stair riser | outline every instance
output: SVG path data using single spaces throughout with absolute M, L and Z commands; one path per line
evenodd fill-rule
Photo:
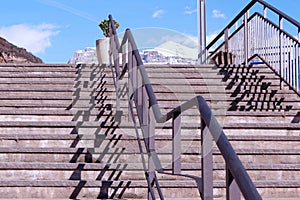
M 285 180 L 299 180 L 300 178 L 299 171 L 284 171 L 260 170 L 255 171 L 249 170 L 247 170 L 248 173 L 250 177 L 253 181 L 266 181 L 270 180 L 270 177 L 272 177 L 272 180 L 280 182 L 280 181 Z M 226 174 L 225 170 L 216 170 L 213 172 L 214 176 L 214 180 L 221 180 L 225 181 L 226 179 Z
M 93 154 L 93 159 L 91 160 L 90 155 L 80 154 L 81 155 L 73 154 L 63 154 L 41 153 L 32 153 L 28 154 L 16 153 L 0 153 L 0 162 L 46 162 L 68 162 L 72 161 L 81 162 L 88 162 L 93 161 L 94 162 L 98 161 L 103 162 L 114 162 L 128 164 L 132 162 L 141 162 L 141 156 L 136 154 L 123 154 L 125 153 L 120 154 L 122 150 L 118 149 L 116 151 L 117 153 L 106 154 L 104 155 L 100 153 L 98 154 Z M 298 160 L 300 159 L 300 155 L 239 155 L 239 157 L 243 163 L 269 164 L 298 164 Z M 185 163 L 193 162 L 193 163 L 201 161 L 201 157 L 196 155 L 182 155 L 182 162 Z M 169 155 L 159 155 L 161 162 L 166 163 L 163 167 L 166 167 L 172 163 L 172 158 L 171 154 Z M 219 163 L 224 163 L 222 156 L 218 155 L 214 155 L 214 162 Z
M 250 135 L 275 136 L 273 137 L 280 136 L 299 136 L 299 130 L 270 129 L 253 128 L 241 129 L 231 128 L 225 127 L 224 132 L 228 135 L 237 135 L 246 136 Z M 39 134 L 55 134 L 53 135 L 60 134 L 71 134 L 74 130 L 74 128 L 44 128 L 30 127 L 32 128 L 26 127 L 21 128 L 15 127 L 0 127 L 0 134 L 9 134 L 16 135 L 23 134 L 27 132 L 34 135 Z M 112 129 L 107 132 L 112 134 L 120 134 L 127 135 L 135 137 L 136 135 L 135 130 L 124 126 L 120 129 Z M 184 135 L 190 135 L 194 136 L 195 134 L 199 134 L 199 131 L 194 128 L 187 129 L 183 128 L 181 133 Z M 156 135 L 171 135 L 171 129 L 162 129 L 159 127 L 157 127 Z M 103 129 L 100 133 L 104 133 L 108 131 Z M 86 132 L 85 129 L 81 131 L 83 131 Z
M 17 116 L 15 115 L 0 115 L 0 121 L 34 121 L 67 121 L 71 121 L 73 118 L 73 116 L 42 116 L 22 115 Z
M 2 187 L 0 190 L 1 194 L 7 198 L 13 198 L 17 199 L 26 198 L 43 198 L 48 199 L 52 198 L 67 199 L 71 198 L 72 193 L 75 194 L 73 197 L 80 198 L 96 198 L 99 196 L 100 190 L 99 188 L 83 188 L 79 190 L 79 194 L 75 193 L 75 188 L 71 188 L 67 187 L 63 188 L 43 187 Z M 297 199 L 300 195 L 300 193 L 297 188 L 258 188 L 259 193 L 261 193 L 263 199 L 277 197 L 276 199 Z M 199 198 L 199 191 L 195 188 L 163 188 L 162 191 L 166 198 L 176 199 L 176 197 L 184 196 L 186 198 Z M 125 190 L 122 198 L 137 199 L 147 199 L 147 188 L 129 188 Z M 125 183 L 118 189 L 109 189 L 109 197 L 116 198 L 122 191 L 123 187 L 127 184 Z M 225 188 L 215 188 L 214 191 L 214 198 L 225 198 Z M 112 196 L 116 190 L 116 195 Z
M 72 193 L 77 193 L 75 189 L 75 186 L 74 188 L 66 187 L 1 187 L 0 191 L 3 197 L 7 198 L 22 199 L 32 198 L 43 199 L 67 199 L 71 198 Z M 81 188 L 79 194 L 74 196 L 76 198 L 91 198 L 96 199 L 99 194 L 101 189 L 97 188 Z
M 135 132 L 132 122 L 128 122 L 128 116 L 123 116 L 120 126 L 112 122 L 115 111 L 115 89 L 109 68 L 98 67 L 93 69 L 89 67 L 77 68 L 57 66 L 25 67 L 17 68 L 6 66 L 0 75 L 0 89 L 2 93 L 0 105 L 0 150 L 0 193 L 3 198 L 63 198 L 67 199 L 106 198 L 99 196 L 102 182 L 94 182 L 108 162 L 112 164 L 106 172 L 102 171 L 102 180 L 110 179 L 127 180 L 116 189 L 109 189 L 109 194 L 118 193 L 111 198 L 118 198 L 128 180 L 131 188 L 126 189 L 122 198 L 135 199 L 146 199 L 148 191 Z M 300 109 L 299 97 L 291 91 L 280 91 L 280 82 L 269 69 L 257 66 L 251 68 L 249 72 L 238 70 L 238 78 L 234 79 L 238 67 L 234 67 L 232 76 L 211 66 L 166 66 L 146 67 L 159 103 L 164 113 L 197 95 L 202 95 L 213 109 L 220 123 L 242 162 L 253 179 L 264 199 L 271 197 L 283 198 L 292 197 L 298 198 L 300 194 L 298 181 L 299 179 L 300 142 L 296 139 L 267 140 L 271 137 L 292 135 L 299 138 L 299 129 L 295 126 L 286 127 L 285 122 L 289 123 L 297 116 Z M 200 124 L 199 111 L 195 108 L 182 115 L 182 156 L 183 174 L 201 176 L 200 133 Z M 183 198 L 200 198 L 194 181 L 181 177 L 158 174 L 164 197 L 170 199 Z M 156 150 L 164 168 L 171 172 L 172 161 L 171 120 L 164 124 L 156 124 Z M 225 181 L 224 160 L 214 145 L 214 177 L 215 181 L 214 198 L 225 199 Z M 128 114 L 127 96 L 124 92 L 125 97 L 121 99 L 121 108 Z M 76 187 L 78 180 L 88 181 L 84 188 Z M 242 110 L 244 108 L 260 114 L 254 115 Z M 251 71 L 259 69 L 261 74 L 251 75 Z M 269 96 L 272 90 L 278 90 L 274 97 Z M 78 142 L 76 136 L 78 132 L 83 139 Z M 261 82 L 256 82 L 262 75 L 266 76 Z M 241 84 L 237 81 L 243 80 L 246 75 L 246 83 Z M 236 101 L 242 94 L 246 94 L 241 101 Z M 288 106 L 292 106 L 290 111 L 283 111 Z M 121 83 L 127 83 L 127 74 Z M 285 98 L 284 102 L 277 102 L 281 97 Z M 264 88 L 268 82 L 272 82 L 271 86 Z M 63 113 L 46 112 L 58 110 Z M 148 155 L 145 155 L 146 166 L 148 161 Z M 235 112 L 229 112 L 227 108 L 232 108 Z M 19 113 L 8 113 L 18 109 Z M 35 113 L 42 109 L 44 114 Z M 26 110 L 34 111 L 23 115 Z M 118 186 L 118 182 L 114 181 L 114 187 Z M 40 166 L 33 169 L 35 163 Z M 264 139 L 260 136 L 271 136 Z M 92 114 L 87 113 L 92 108 Z M 51 166 L 47 170 L 47 163 Z M 97 96 L 96 100 L 90 97 Z M 252 97 L 256 99 L 249 102 Z M 232 107 L 232 103 L 237 105 Z
M 122 168 L 116 170 L 114 169 L 109 169 L 103 173 L 100 168 L 98 171 L 94 170 L 93 171 L 89 170 L 90 171 L 84 170 L 75 170 L 77 169 L 71 170 L 12 170 L 0 171 L 0 176 L 2 177 L 2 181 L 14 181 L 16 177 L 22 177 L 22 180 L 30 181 L 41 180 L 50 180 L 48 181 L 55 180 L 99 180 L 100 177 L 103 180 L 116 180 L 114 179 L 123 180 L 145 180 L 145 175 L 143 169 L 135 169 L 128 171 L 124 165 L 124 169 Z M 51 174 L 51 176 L 48 175 Z
M 16 170 L 6 170 L 4 171 L 0 170 L 0 176 L 2 177 L 2 181 L 14 181 L 16 177 L 22 177 L 22 180 L 30 181 L 39 180 L 91 180 L 98 180 L 100 176 L 104 180 L 137 180 L 144 181 L 145 175 L 142 168 L 136 169 L 127 169 L 130 165 L 128 166 L 123 166 L 118 169 L 108 169 L 104 174 L 101 170 L 103 169 L 95 170 L 82 170 L 78 169 L 68 170 L 28 170 L 24 169 Z M 248 170 L 249 175 L 253 181 L 259 180 L 260 181 L 268 181 L 270 177 L 274 177 L 273 181 L 274 180 L 278 181 L 285 180 L 297 180 L 300 178 L 299 171 L 268 171 L 260 170 L 256 171 Z M 214 170 L 213 174 L 215 180 L 221 181 L 219 180 L 225 181 L 225 170 Z M 188 179 L 180 176 L 174 177 L 168 177 L 158 173 L 158 178 L 162 181 L 166 180 L 170 181 L 171 180 L 185 180 Z M 197 171 L 190 171 L 183 170 L 182 173 L 187 173 L 191 175 L 201 176 L 201 168 Z M 48 175 L 51 174 L 51 176 Z

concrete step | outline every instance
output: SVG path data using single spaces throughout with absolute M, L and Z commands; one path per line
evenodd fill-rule
M 129 147 L 119 147 L 111 142 L 104 146 L 93 146 L 86 148 L 68 148 L 46 147 L 42 148 L 38 147 L 0 147 L 1 162 L 11 162 L 6 159 L 13 159 L 10 161 L 19 162 L 44 162 L 40 159 L 45 159 L 45 154 L 48 157 L 47 162 L 90 162 L 108 162 L 110 158 L 115 158 L 118 163 L 130 163 L 130 159 L 133 158 L 141 160 L 137 144 L 135 148 Z M 235 151 L 243 163 L 272 164 L 296 164 L 300 158 L 299 149 L 270 149 L 264 148 L 262 149 L 235 149 Z M 169 146 L 166 142 L 163 147 L 157 147 L 156 151 L 162 163 L 172 163 L 172 153 L 170 141 Z M 186 149 L 182 153 L 182 158 L 183 162 L 190 162 L 194 159 L 201 159 L 200 147 L 191 147 Z M 216 148 L 213 148 L 214 162 L 224 163 L 222 156 Z
M 45 73 L 49 72 L 53 72 L 70 73 L 74 73 L 78 70 L 77 69 L 71 66 L 65 66 L 51 67 L 53 66 L 45 67 L 40 67 L 42 66 L 34 67 L 27 67 L 21 66 L 9 67 L 11 66 L 4 67 L 0 66 L 1 72 L 12 72 L 10 73 L 17 72 L 45 72 Z
M 56 115 L 48 116 L 50 115 L 44 116 L 46 115 L 17 115 L 19 116 L 13 115 L 0 115 L 0 123 L 2 122 L 9 121 L 13 121 L 17 122 L 18 121 L 22 122 L 23 121 L 30 122 L 32 121 L 39 122 L 46 121 L 44 122 L 51 121 L 72 121 L 73 117 L 74 116 L 66 115 L 60 116 Z M 96 118 L 95 116 L 95 120 L 96 122 Z
M 4 166 L 2 168 L 0 163 L 0 174 L 3 178 L 2 181 L 12 181 L 16 180 L 27 181 L 41 180 L 50 181 L 55 179 L 59 181 L 68 180 L 106 180 L 126 180 L 130 179 L 134 181 L 144 181 L 145 175 L 142 168 L 133 168 L 134 166 L 123 164 L 115 164 L 111 165 L 109 164 L 79 163 L 69 163 L 74 165 L 62 165 L 54 163 L 48 163 L 49 167 L 36 164 L 36 168 L 31 167 L 34 163 L 30 163 L 18 164 L 5 166 L 12 166 L 9 170 Z M 255 181 L 272 181 L 293 180 L 299 179 L 299 170 L 297 171 L 290 170 L 290 171 L 269 170 L 265 171 L 260 169 L 257 171 L 247 169 L 251 178 Z M 163 174 L 156 174 L 160 182 L 167 181 L 181 181 L 188 180 L 185 176 L 170 176 Z M 214 180 L 219 181 L 225 181 L 225 169 L 214 169 Z M 182 173 L 189 173 L 189 175 L 200 176 L 202 170 L 200 169 L 194 172 L 188 171 L 182 171 Z M 53 176 L 48 176 L 50 172 Z M 105 173 L 101 172 L 105 169 Z M 55 166 L 58 168 L 53 168 Z
M 27 170 L 28 174 L 32 170 L 52 170 L 81 171 L 101 171 L 101 169 L 105 169 L 108 171 L 143 171 L 143 164 L 139 162 L 133 163 L 132 161 L 129 165 L 117 163 L 86 163 L 82 162 L 74 163 L 62 163 L 40 162 L 0 162 L 0 169 L 9 173 L 9 172 L 5 170 Z M 249 172 L 261 171 L 278 171 L 276 172 L 285 171 L 295 173 L 299 172 L 300 168 L 299 164 L 263 164 L 249 163 L 245 163 L 244 166 Z M 182 163 L 181 169 L 185 171 L 197 171 L 200 175 L 201 171 L 201 165 L 198 163 L 189 162 L 191 163 Z M 222 171 L 226 168 L 224 163 L 214 163 L 213 166 L 214 171 Z M 162 169 L 167 173 L 173 169 L 169 163 L 161 163 L 166 167 Z M 162 177 L 164 174 L 156 174 L 162 178 L 172 180 L 174 177 Z M 271 180 L 276 177 L 266 176 Z M 184 179 L 184 177 L 176 177 L 180 179 Z M 126 165 L 126 168 L 123 166 Z
M 106 135 L 104 130 L 100 130 L 96 133 L 97 128 L 92 129 L 91 127 L 90 132 L 81 130 L 85 128 L 78 127 L 79 135 L 73 134 L 67 135 L 55 134 L 51 135 L 47 134 L 40 135 L 32 134 L 28 135 L 16 134 L 1 134 L 0 137 L 1 141 L 0 142 L 2 147 L 57 147 L 61 146 L 70 147 L 86 147 L 109 146 L 109 145 L 121 147 L 136 148 L 138 151 L 136 135 L 133 135 L 134 131 L 133 129 L 130 133 L 117 134 L 122 131 L 116 132 L 110 135 Z M 255 136 L 249 137 L 242 135 L 238 139 L 233 135 L 228 135 L 229 140 L 234 147 L 237 148 L 262 149 L 266 147 L 275 147 L 278 149 L 290 148 L 299 149 L 300 145 L 300 140 L 288 140 L 286 139 L 281 141 L 275 140 L 266 140 L 266 138 L 270 138 L 272 136 L 260 136 L 262 137 Z M 198 132 L 189 132 L 183 129 L 182 138 L 182 150 L 184 151 L 190 148 L 194 148 L 196 149 L 200 147 L 200 141 Z M 172 138 L 167 135 L 157 135 L 155 136 L 157 148 L 161 148 L 168 145 L 170 149 Z M 296 136 L 286 136 L 286 138 L 292 138 Z M 278 138 L 284 138 L 283 136 Z
M 76 78 L 76 75 L 72 73 L 68 73 L 52 72 L 45 73 L 43 72 L 21 72 L 17 73 L 5 72 L 1 72 L 0 77 L 1 78 Z
M 55 81 L 48 80 L 44 80 L 28 79 L 16 79 L 12 82 L 11 80 L 7 79 L 8 80 L 2 79 L 1 78 L 0 84 L 3 85 L 1 84 L 8 85 L 6 84 L 13 85 L 24 85 L 22 86 L 27 87 L 29 85 L 74 85 L 74 80 L 70 80 L 55 79 Z
M 36 92 L 74 92 L 74 87 L 73 87 L 69 85 L 54 85 L 50 87 L 48 86 L 47 85 L 34 87 L 35 86 L 29 87 L 25 87 L 21 85 L 11 85 L 7 84 L 9 85 L 0 85 L 0 91 L 11 92 L 19 91 Z
M 72 100 L 50 100 L 44 99 L 46 100 L 33 100 L 35 101 L 29 100 L 2 100 L 0 103 L 0 107 L 13 107 L 17 108 L 22 107 L 48 107 L 63 108 L 67 108 L 71 103 L 72 105 Z M 86 104 L 85 107 L 87 106 Z
M 12 181 L 8 182 L 0 182 L 0 192 L 5 195 L 12 194 L 8 197 L 15 198 L 31 198 L 33 193 L 36 198 L 96 198 L 100 194 L 99 188 L 103 187 L 102 182 L 100 181 Z M 108 181 L 111 188 L 118 188 L 111 191 L 112 194 L 118 196 L 122 189 L 126 187 L 126 192 L 123 193 L 124 198 L 139 199 L 146 198 L 147 190 L 143 185 L 146 185 L 145 181 L 133 181 L 129 183 L 126 181 Z M 179 196 L 186 194 L 185 198 L 192 198 L 199 197 L 199 193 L 197 192 L 195 183 L 192 181 L 188 181 L 178 181 L 174 187 L 174 181 L 165 181 L 161 182 L 162 191 L 166 197 Z M 267 194 L 275 194 L 283 198 L 288 195 L 294 196 L 299 195 L 296 188 L 298 184 L 291 181 L 278 183 L 274 181 L 268 184 L 269 187 L 260 187 L 266 183 L 261 181 L 255 183 L 259 188 L 264 197 L 271 197 Z M 224 191 L 220 190 L 215 190 L 216 197 L 224 197 Z M 223 188 L 224 183 L 220 182 L 216 182 L 214 185 L 218 188 Z M 284 189 L 289 185 L 294 185 L 293 189 L 284 192 Z M 18 192 L 11 192 L 17 187 L 19 188 Z M 276 190 L 274 187 L 282 188 L 282 190 Z M 30 189 L 25 187 L 30 185 Z M 53 191 L 49 193 L 49 188 Z M 137 190 L 133 188 L 139 188 Z M 179 191 L 178 188 L 182 188 Z
M 101 67 L 71 68 L 61 66 L 49 67 L 28 67 L 16 69 L 12 66 L 5 66 L 0 77 L 0 89 L 3 93 L 0 105 L 0 177 L 5 177 L 0 184 L 0 191 L 5 197 L 20 198 L 99 198 L 103 182 L 95 180 L 115 179 L 109 194 L 116 198 L 146 198 L 147 190 L 142 171 L 141 160 L 132 123 L 124 116 L 120 125 L 113 123 L 112 119 L 114 112 L 114 89 L 110 71 Z M 226 111 L 239 95 L 231 95 L 238 90 L 239 82 L 221 82 L 223 72 L 211 65 L 203 66 L 171 66 L 145 66 L 157 92 L 158 99 L 165 111 L 179 105 L 180 101 L 189 100 L 189 94 L 202 94 L 211 101 L 228 137 L 262 194 L 264 199 L 276 196 L 280 198 L 291 197 L 299 197 L 298 185 L 299 175 L 299 123 L 289 123 L 296 120 L 300 106 L 298 97 L 288 90 L 281 91 L 278 86 L 279 82 L 267 69 L 261 68 L 260 70 L 265 82 L 274 81 L 267 91 L 278 90 L 271 103 L 278 104 L 280 111 L 268 111 L 263 106 L 267 106 L 257 93 L 266 92 L 259 95 L 270 95 L 264 88 L 266 84 L 260 83 L 256 86 L 242 85 L 240 94 L 249 89 L 251 95 L 243 97 L 242 101 L 236 102 L 236 111 Z M 182 149 L 183 173 L 199 175 L 201 171 L 200 160 L 200 126 L 197 109 L 187 111 L 182 119 Z M 182 177 L 167 176 L 160 174 L 162 188 L 167 198 L 183 196 L 187 198 L 199 198 L 195 183 Z M 171 123 L 156 125 L 156 148 L 164 168 L 169 172 L 172 161 L 171 150 Z M 218 150 L 214 146 L 214 176 L 219 182 L 215 183 L 215 197 L 220 199 L 224 198 L 224 161 Z M 252 96 L 256 98 L 251 102 L 256 104 L 258 110 L 249 112 L 239 110 L 246 106 Z M 251 82 L 254 77 L 245 71 L 238 76 L 247 75 Z M 101 178 L 99 179 L 100 169 L 106 169 Z M 122 108 L 126 109 L 127 103 L 122 99 Z M 98 95 L 96 99 L 91 101 L 91 94 Z M 80 88 L 80 96 L 77 100 L 78 94 L 73 92 Z M 281 97 L 285 98 L 285 102 L 277 101 Z M 90 113 L 81 113 L 90 109 L 94 110 Z M 76 118 L 71 116 L 81 111 Z M 187 85 L 192 92 L 186 92 Z M 98 90 L 89 89 L 90 85 Z M 292 104 L 289 110 L 283 110 Z M 227 92 L 226 100 L 222 99 Z M 169 95 L 169 91 L 177 94 Z M 106 108 L 108 101 L 110 109 Z M 224 103 L 229 106 L 224 109 Z M 252 71 L 258 67 L 251 67 Z M 260 106 L 264 110 L 259 112 Z
M 2 92 L 3 96 L 0 97 L 0 100 L 33 100 L 31 101 L 38 100 L 72 100 L 73 98 L 72 96 L 73 92 L 39 92 L 29 91 L 27 92 Z
M 24 63 L 20 64 L 6 63 L 1 63 L 1 69 L 9 68 L 13 67 L 28 68 L 34 68 L 32 69 L 39 68 L 52 68 L 52 69 L 65 67 L 70 68 L 70 67 L 73 68 L 78 68 L 75 65 L 71 64 L 46 64 L 42 63 L 44 64 L 38 63 Z

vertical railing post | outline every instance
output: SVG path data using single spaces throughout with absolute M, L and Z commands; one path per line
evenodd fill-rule
M 181 174 L 181 115 L 179 112 L 175 112 L 174 114 L 173 112 L 172 125 L 172 165 L 172 173 L 175 174 Z
M 204 120 L 201 117 L 201 151 L 202 177 L 202 191 L 201 198 L 207 200 L 213 200 L 213 159 L 212 150 L 213 144 L 212 137 L 208 128 Z
M 130 114 L 131 110 L 129 105 L 130 103 L 133 104 L 132 102 L 133 102 L 134 89 L 133 82 L 133 74 L 132 57 L 132 47 L 130 43 L 128 45 L 128 54 L 127 52 L 128 56 L 128 95 L 129 93 L 128 97 L 130 98 L 127 100 L 131 102 L 128 102 L 128 119 L 130 119 Z M 123 54 L 127 55 L 126 54 L 126 50 L 122 52 L 124 53 Z
M 264 12 L 264 18 L 267 18 L 267 7 L 265 5 L 263 10 Z
M 224 51 L 224 55 L 222 56 L 224 60 L 223 59 L 223 64 L 226 65 L 230 63 L 229 60 L 228 56 L 229 54 L 229 30 L 227 27 L 224 32 L 224 40 L 225 44 Z
M 122 67 L 124 70 L 126 63 L 126 48 L 125 44 L 121 47 L 122 49 Z
M 225 47 L 224 51 L 227 52 L 228 52 L 229 48 L 229 31 L 227 27 L 224 32 L 224 35 Z
M 284 60 L 283 53 L 283 40 L 282 42 L 283 38 L 282 39 L 283 35 L 282 33 L 283 25 L 283 20 L 282 16 L 279 16 L 279 28 L 280 26 L 279 35 L 279 63 L 280 67 L 279 65 L 280 75 L 280 89 L 284 88 L 283 87 L 283 79 L 285 76 L 284 69 L 284 65 L 283 58 Z
M 116 50 L 115 45 L 114 36 L 111 26 L 109 29 L 109 36 L 110 34 L 109 41 L 109 47 L 108 51 L 109 55 L 109 65 L 111 69 L 112 73 L 112 75 L 116 91 L 116 117 L 120 112 L 120 87 L 118 71 L 120 69 L 117 67 L 116 58 Z M 116 119 L 119 120 L 121 119 Z M 112 61 L 113 59 L 113 63 Z
M 151 107 L 149 107 L 149 112 L 148 110 L 149 118 L 148 125 L 149 123 L 148 131 L 148 135 L 147 139 L 149 155 L 148 158 L 148 167 L 149 177 L 150 183 L 152 188 L 150 188 L 148 189 L 154 190 L 155 178 L 155 160 L 154 155 L 151 154 L 155 151 L 155 134 L 154 136 L 155 130 L 155 117 L 153 111 Z M 151 195 L 150 190 L 148 193 L 148 200 L 150 200 L 151 199 Z M 155 197 L 152 198 L 153 199 L 155 199 Z
M 198 0 L 198 46 L 198 59 L 200 63 L 200 64 L 205 63 L 207 59 L 206 54 L 206 0 Z
M 226 162 L 226 199 L 229 200 L 237 200 L 241 199 L 241 195 L 240 190 L 230 171 Z
M 244 59 L 245 65 L 248 65 L 248 58 L 249 56 L 248 53 L 249 55 L 248 50 L 248 40 L 249 42 L 248 33 L 248 13 L 247 11 L 244 15 Z
M 298 42 L 300 42 L 300 27 L 298 27 Z
M 300 78 L 299 75 L 300 59 L 299 61 L 299 48 L 300 48 L 299 44 L 296 44 L 295 46 L 296 50 L 295 57 L 295 66 L 296 70 L 295 71 L 296 87 L 297 91 L 300 91 L 299 78 Z
M 300 48 L 299 44 L 300 43 L 296 44 L 296 63 L 295 61 L 296 71 L 295 75 L 296 77 L 296 90 L 299 91 L 300 91 L 300 83 L 299 85 L 300 79 L 299 75 L 300 67 L 300 53 L 299 48 Z M 300 42 L 300 27 L 298 27 L 298 42 Z

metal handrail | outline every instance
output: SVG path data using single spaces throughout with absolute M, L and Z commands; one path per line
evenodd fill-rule
M 207 46 L 206 48 L 207 52 L 220 38 L 224 36 L 224 32 L 234 26 L 245 14 L 246 13 L 257 3 L 259 3 L 265 7 L 265 9 L 267 8 L 279 15 L 279 18 L 284 19 L 296 26 L 298 29 L 298 33 L 300 33 L 300 23 L 286 14 L 279 10 L 275 7 L 268 3 L 262 0 L 252 0 L 246 7 L 239 12 L 235 18 L 231 21 L 229 23 Z M 264 13 L 264 14 L 266 18 L 266 13 Z M 299 37 L 298 42 L 300 39 Z
M 289 39 L 294 41 L 295 42 L 299 43 L 297 39 L 289 33 L 284 30 L 280 29 L 280 27 L 276 24 L 270 20 L 264 17 L 261 13 L 257 12 L 255 12 L 250 16 L 248 20 L 251 21 L 253 18 L 258 16 L 259 17 L 266 21 L 266 22 L 270 24 L 274 27 L 281 33 L 282 33 L 288 37 L 289 37 Z M 236 34 L 244 28 L 245 24 L 241 24 L 241 26 L 236 29 L 229 37 L 228 35 L 228 40 L 229 40 Z M 224 41 L 215 49 L 210 53 L 212 54 L 216 53 L 223 45 L 224 47 L 225 41 Z M 210 47 L 208 46 L 207 48 L 209 48 L 213 45 L 214 44 L 210 43 Z M 221 33 L 222 35 L 222 32 Z M 249 61 L 249 58 L 248 59 Z
M 257 200 L 261 199 L 261 197 L 241 162 L 227 138 L 225 134 L 211 110 L 202 96 L 197 96 L 175 108 L 166 114 L 162 114 L 161 110 L 149 79 L 130 29 L 127 29 L 120 46 L 110 47 L 113 48 L 119 48 L 117 53 L 128 54 L 128 59 L 127 63 L 128 67 L 124 67 L 122 74 L 129 73 L 128 83 L 129 101 L 134 101 L 136 105 L 137 113 L 141 126 L 142 130 L 148 133 L 148 144 L 146 141 L 147 149 L 154 160 L 153 164 L 154 164 L 158 172 L 163 172 L 160 162 L 155 152 L 154 142 L 155 142 L 153 133 L 150 132 L 151 128 L 151 116 L 153 116 L 156 122 L 161 123 L 165 122 L 171 119 L 173 120 L 173 143 L 178 144 L 180 143 L 180 137 L 176 137 L 176 135 L 180 134 L 180 121 L 181 113 L 195 106 L 198 108 L 201 117 L 202 137 L 208 129 L 211 135 L 215 141 L 225 161 L 228 171 L 228 177 L 232 177 L 227 179 L 227 190 L 229 194 L 232 183 L 236 182 L 241 192 L 246 199 Z M 212 151 L 206 156 L 202 157 L 202 191 L 200 191 L 202 199 L 213 198 L 212 170 L 212 164 L 208 165 L 209 160 L 212 155 Z M 181 174 L 180 150 L 176 149 L 174 157 L 174 145 L 173 148 L 173 174 Z M 128 52 L 125 51 L 124 47 L 127 43 L 128 47 Z M 122 79 L 121 75 L 116 74 L 117 79 Z M 116 61 L 118 56 L 118 55 L 117 54 L 113 56 Z M 113 67 L 115 68 L 119 68 L 119 63 Z M 111 24 L 113 24 L 112 18 L 110 15 Z M 115 31 L 110 31 L 111 34 L 115 33 Z M 113 38 L 117 38 L 113 35 L 110 35 Z M 126 66 L 123 62 L 121 66 Z M 203 169 L 208 166 L 208 170 Z M 117 93 L 117 102 L 119 95 Z M 115 26 L 111 26 L 112 30 Z M 150 121 L 147 116 L 150 116 Z
M 222 43 L 215 49 L 211 53 L 211 57 L 214 57 L 220 49 L 231 55 L 235 56 L 234 64 L 248 64 L 249 58 L 253 58 L 254 55 L 260 55 L 266 63 L 281 78 L 280 85 L 282 88 L 284 82 L 297 93 L 300 89 L 299 73 L 300 59 L 299 60 L 300 52 L 300 23 L 290 17 L 273 6 L 262 0 L 253 0 L 228 24 L 206 48 L 206 51 L 208 51 L 219 42 L 222 38 L 224 36 Z M 283 28 L 283 20 L 286 20 L 296 27 L 298 31 L 298 40 Z M 264 13 L 263 15 L 257 12 L 253 13 L 250 18 L 248 17 L 250 9 L 257 3 L 258 3 L 264 6 Z M 267 18 L 267 9 L 269 9 L 279 16 L 279 25 Z M 229 35 L 229 31 L 244 15 L 243 23 Z

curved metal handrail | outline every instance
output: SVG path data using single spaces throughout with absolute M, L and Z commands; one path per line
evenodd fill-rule
M 300 31 L 300 23 L 283 12 L 279 10 L 275 7 L 268 3 L 262 0 L 253 0 L 241 11 L 237 15 L 233 20 L 229 22 L 227 26 L 216 36 L 214 40 L 213 40 L 207 45 L 206 50 L 208 50 L 223 36 L 225 31 L 229 29 L 237 23 L 240 19 L 246 13 L 257 3 L 259 3 L 265 7 L 271 10 L 282 18 L 286 20 L 294 25 L 298 28 L 298 31 Z
M 222 55 L 217 53 L 223 48 L 225 58 L 223 59 L 226 65 L 228 62 L 226 57 L 229 52 L 234 64 L 248 64 L 249 58 L 254 58 L 252 56 L 260 53 L 260 57 L 263 57 L 267 65 L 271 67 L 272 70 L 278 72 L 275 74 L 280 76 L 280 87 L 282 88 L 285 83 L 299 95 L 300 87 L 299 70 L 300 62 L 299 58 L 300 54 L 300 23 L 290 17 L 273 6 L 262 0 L 252 0 L 216 37 L 206 48 L 208 52 L 215 44 L 219 44 L 217 48 L 213 50 L 208 58 L 220 58 Z M 298 37 L 297 39 L 291 34 L 287 30 L 283 29 L 283 20 L 288 21 L 298 29 Z M 249 18 L 248 13 L 250 10 L 256 3 L 258 3 L 264 6 L 264 13 L 263 15 L 258 12 L 254 12 Z M 279 25 L 267 18 L 266 9 L 269 9 L 279 16 Z M 244 16 L 243 23 L 229 35 L 229 30 L 240 20 L 242 16 Z M 221 40 L 223 35 L 225 39 Z
M 123 46 L 126 44 L 130 45 L 130 49 L 133 57 L 135 58 L 136 66 L 141 75 L 142 83 L 141 87 L 144 87 L 146 92 L 149 99 L 149 107 L 152 109 L 156 122 L 161 123 L 165 122 L 179 115 L 183 112 L 195 106 L 198 108 L 203 124 L 207 126 L 221 153 L 227 165 L 229 170 L 240 189 L 242 193 L 246 199 L 257 200 L 262 199 L 258 192 L 255 186 L 250 178 L 241 162 L 227 138 L 225 134 L 211 110 L 202 96 L 197 96 L 175 108 L 166 114 L 164 116 L 162 113 L 148 76 L 144 66 L 135 42 L 132 34 L 130 30 L 131 29 L 127 29 L 124 36 L 120 46 L 115 46 L 120 49 L 118 49 L 118 53 L 125 53 Z M 126 66 L 120 74 L 125 74 L 129 70 Z M 128 95 L 133 97 L 138 90 L 137 89 Z M 117 79 L 123 78 L 121 76 L 117 74 Z M 118 70 L 119 65 L 113 66 Z M 112 25 L 112 18 L 110 14 L 111 23 Z M 116 38 L 112 34 L 111 37 Z M 111 26 L 112 30 L 115 27 Z M 115 34 L 115 31 L 110 32 Z M 119 57 L 116 54 L 115 57 Z
M 286 31 L 282 29 L 276 24 L 270 20 L 264 17 L 261 13 L 257 12 L 255 12 L 250 16 L 248 20 L 250 21 L 254 18 L 258 16 L 266 22 L 270 24 L 274 27 L 281 33 L 282 33 L 288 37 L 289 37 L 289 39 L 295 42 L 300 44 L 298 40 L 296 38 Z M 236 29 L 228 38 L 229 40 L 240 31 L 244 28 L 245 24 L 241 24 L 241 26 Z M 215 54 L 223 45 L 224 47 L 225 42 L 224 40 L 212 53 L 211 51 L 211 55 Z M 269 63 L 268 64 L 266 60 L 263 61 L 270 67 L 271 67 Z M 210 47 L 206 47 L 209 48 L 213 45 L 211 45 L 212 41 L 209 45 L 210 45 Z M 221 36 L 223 35 L 222 31 L 221 33 L 220 32 Z M 252 56 L 249 58 L 253 58 L 253 54 Z M 248 58 L 248 60 L 252 60 L 250 59 Z

